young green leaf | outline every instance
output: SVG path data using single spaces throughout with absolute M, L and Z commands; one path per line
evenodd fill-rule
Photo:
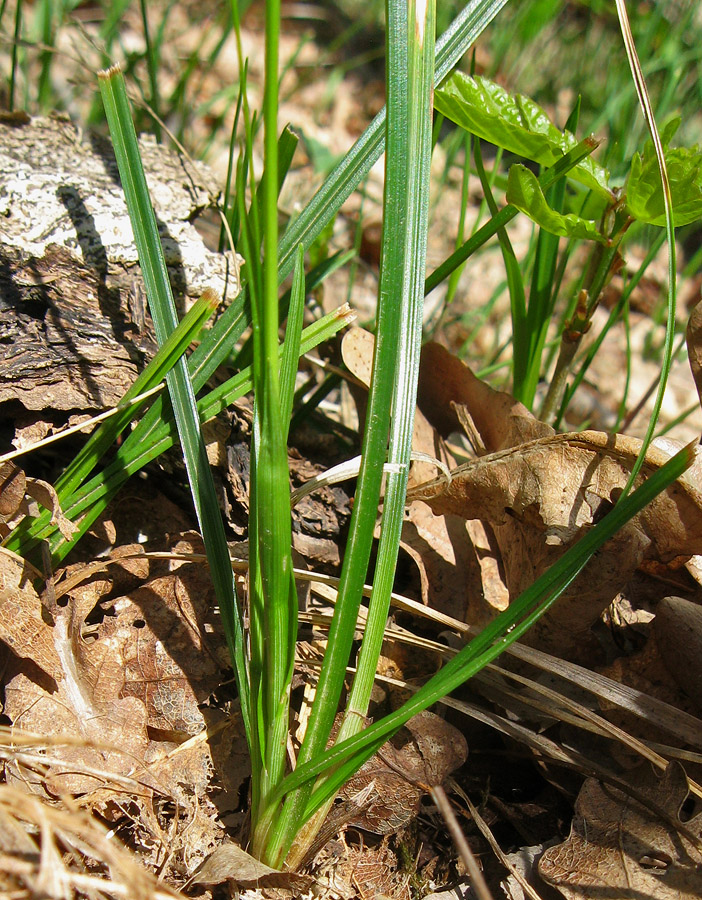
M 674 223 L 677 228 L 702 219 L 702 152 L 698 146 L 691 147 L 669 148 L 669 143 L 679 124 L 679 118 L 671 122 L 664 128 L 661 136 L 672 196 Z M 665 209 L 658 162 L 652 142 L 647 141 L 642 155 L 636 153 L 633 158 L 626 188 L 626 202 L 631 215 L 639 221 L 658 226 L 665 226 Z
M 457 72 L 451 75 L 435 93 L 435 108 L 448 118 L 471 133 L 504 149 L 545 166 L 551 166 L 578 143 L 576 137 L 568 131 L 561 131 L 552 123 L 543 109 L 532 100 L 519 94 L 512 96 L 499 85 L 483 77 L 473 77 Z M 591 159 L 587 157 L 572 170 L 572 177 L 604 197 L 611 200 L 611 192 L 608 186 L 608 172 Z
M 547 231 L 557 236 L 587 240 L 594 240 L 604 244 L 607 239 L 598 230 L 594 223 L 575 214 L 562 214 L 552 209 L 549 205 L 534 173 L 520 163 L 510 166 L 506 196 L 508 203 L 514 206 Z

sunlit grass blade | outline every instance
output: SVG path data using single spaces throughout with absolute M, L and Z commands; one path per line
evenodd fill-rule
M 57 481 L 55 486 L 60 495 L 68 495 L 87 477 L 91 470 L 139 411 L 140 405 L 131 405 L 130 400 L 160 383 L 181 357 L 191 342 L 197 339 L 202 326 L 216 310 L 220 298 L 208 288 L 159 349 L 154 358 L 139 375 L 120 401 L 119 406 L 125 408 L 94 432 L 67 469 Z
M 302 328 L 305 300 L 304 250 L 301 244 L 298 251 L 293 277 L 285 336 L 285 342 L 282 355 L 280 380 L 281 386 L 280 406 L 281 410 L 281 420 L 285 433 L 286 441 L 290 423 L 299 355 L 299 350 Z
M 268 823 L 262 813 L 269 795 L 286 773 L 290 694 L 297 636 L 297 595 L 293 572 L 289 474 L 286 441 L 289 417 L 283 422 L 283 400 L 289 407 L 294 388 L 304 284 L 301 257 L 304 249 L 299 248 L 289 335 L 290 345 L 279 367 L 278 231 L 279 151 L 278 120 L 280 0 L 270 0 L 266 5 L 264 98 L 263 102 L 264 168 L 260 186 L 251 190 L 252 201 L 247 214 L 243 210 L 243 166 L 237 187 L 242 225 L 242 247 L 249 276 L 253 332 L 254 414 L 251 459 L 249 537 L 249 634 L 251 685 L 251 731 L 255 757 L 252 762 L 252 853 L 263 857 Z M 250 160 L 253 142 L 250 121 L 245 109 L 246 142 L 245 155 Z
M 150 91 L 149 104 L 156 115 L 153 126 L 156 138 L 160 141 L 160 126 L 158 120 L 161 108 L 158 73 L 159 61 L 157 48 L 152 40 L 149 26 L 146 0 L 139 1 L 145 45 L 145 53 L 149 84 Z M 163 15 L 161 28 L 163 28 L 167 16 Z
M 691 444 L 681 450 L 631 494 L 621 501 L 594 527 L 575 544 L 545 573 L 477 636 L 473 639 L 406 703 L 400 709 L 369 727 L 362 733 L 327 751 L 319 758 L 296 769 L 282 784 L 279 791 L 281 795 L 316 777 L 322 772 L 334 769 L 334 774 L 310 800 L 306 813 L 311 814 L 364 762 L 393 734 L 412 717 L 450 693 L 521 637 L 552 604 L 593 558 L 599 548 L 693 464 L 697 453 L 696 444 Z
M 50 546 L 52 566 L 58 565 L 101 514 L 123 484 L 133 475 L 177 443 L 177 430 L 168 404 L 163 409 L 161 397 L 157 397 L 152 407 L 116 450 L 113 461 L 103 470 L 71 495 L 62 509 L 67 518 L 78 524 L 78 531 L 70 541 L 62 535 L 47 513 L 32 521 L 31 528 L 24 532 L 22 524 L 6 541 L 17 552 L 30 552 L 40 540 L 47 540 Z M 238 399 L 251 391 L 253 386 L 251 369 L 248 367 L 219 386 L 198 401 L 198 413 L 202 424 L 209 421 Z M 355 318 L 347 307 L 342 307 L 309 326 L 303 331 L 300 352 L 304 354 L 329 338 Z M 142 432 L 141 427 L 149 417 L 151 424 Z M 160 412 L 154 408 L 158 402 Z M 187 362 L 192 363 L 193 355 Z
M 84 481 L 109 448 L 113 446 L 119 436 L 147 403 L 154 400 L 153 396 L 147 397 L 136 403 L 131 401 L 158 385 L 181 357 L 191 342 L 197 338 L 204 323 L 214 312 L 218 299 L 214 292 L 206 291 L 197 302 L 121 399 L 115 413 L 92 433 L 82 448 L 55 482 L 55 487 L 62 509 L 68 509 L 73 493 Z M 51 518 L 49 511 L 45 511 L 35 518 L 26 520 L 7 538 L 7 546 L 22 554 L 29 554 L 40 536 L 46 537 Z
M 291 270 L 297 246 L 301 242 L 306 250 L 336 214 L 344 201 L 357 187 L 384 151 L 384 110 L 371 124 L 340 164 L 328 177 L 310 205 L 291 223 L 281 241 L 279 275 L 281 279 Z M 194 388 L 197 392 L 227 356 L 249 322 L 244 296 L 239 296 L 226 310 L 207 334 L 188 362 Z M 437 43 L 435 83 L 439 83 L 508 1 L 506 0 L 475 0 L 466 6 Z M 129 438 L 135 443 L 149 441 L 149 430 L 159 418 L 163 404 L 160 398 Z M 114 40 L 123 9 L 121 5 L 114 3 L 100 33 L 107 43 Z
M 364 722 L 384 633 L 399 544 L 409 466 L 421 340 L 431 146 L 431 92 L 434 58 L 434 5 L 388 3 L 386 160 L 377 334 L 363 452 L 349 538 L 341 574 L 339 593 L 310 718 L 298 758 L 298 765 L 315 758 L 327 744 L 342 689 L 371 550 L 384 463 L 388 463 L 381 538 L 369 614 L 356 675 L 337 739 L 356 733 Z M 265 857 L 274 865 L 281 865 L 295 839 L 296 847 L 285 862 L 294 867 L 304 855 L 307 840 L 299 838 L 310 787 L 290 796 L 271 829 Z
M 430 293 L 445 279 L 502 228 L 504 228 L 519 212 L 514 206 L 508 204 L 479 229 L 428 276 L 425 285 L 425 294 Z M 586 138 L 564 156 L 555 164 L 539 176 L 539 185 L 545 190 L 562 178 L 580 161 L 588 156 L 598 145 L 592 138 Z
M 542 356 L 549 326 L 554 311 L 560 280 L 557 276 L 559 237 L 540 227 L 537 236 L 527 308 L 526 328 L 530 343 L 527 355 L 527 365 L 520 399 L 528 408 L 532 409 L 538 383 L 542 373 Z M 560 213 L 564 211 L 566 195 L 566 180 L 562 179 L 551 187 L 545 195 L 550 208 Z M 573 134 L 577 132 L 580 108 L 579 97 L 565 125 L 565 130 Z M 569 253 L 566 248 L 563 255 L 562 272 L 565 267 Z
M 623 493 L 623 497 L 630 491 L 643 464 L 648 449 L 655 433 L 672 364 L 676 314 L 676 287 L 677 283 L 675 238 L 672 199 L 670 186 L 663 148 L 650 101 L 647 88 L 630 28 L 627 11 L 623 0 L 615 0 L 619 20 L 628 59 L 642 112 L 652 140 L 658 164 L 663 192 L 668 250 L 668 288 L 666 332 L 659 386 L 642 446 Z
M 523 274 L 504 226 L 496 230 L 502 253 L 509 291 L 512 326 L 513 368 L 513 383 L 512 392 L 516 399 L 524 402 L 524 394 L 529 363 L 530 335 L 527 325 L 526 296 Z M 474 155 L 477 173 L 480 179 L 484 195 L 494 221 L 499 214 L 485 170 L 482 157 L 480 140 L 476 137 Z
M 466 218 L 469 196 L 469 182 L 472 139 L 470 134 L 464 133 L 462 142 L 465 156 L 462 169 L 461 192 L 461 204 L 454 250 L 456 251 L 464 244 Z M 459 265 L 448 277 L 446 304 L 453 302 L 464 266 Z
M 235 671 L 244 721 L 248 732 L 249 716 L 249 686 L 241 620 L 236 601 L 224 528 L 203 439 L 200 430 L 194 392 L 185 361 L 181 358 L 167 375 L 168 388 L 194 504 L 207 554 L 211 575 L 220 607 L 226 637 Z M 118 68 L 99 74 L 100 87 L 146 288 L 146 292 L 159 345 L 165 343 L 177 326 L 177 318 L 154 212 L 151 204 L 123 78 Z
M 17 0 L 15 12 L 14 33 L 11 55 L 11 67 L 9 84 L 8 111 L 13 112 L 16 106 L 16 95 L 19 64 L 20 45 L 22 29 L 22 13 L 24 0 Z

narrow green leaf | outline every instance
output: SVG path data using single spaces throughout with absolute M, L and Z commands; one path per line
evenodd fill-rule
M 434 3 L 393 2 L 387 5 L 387 87 L 386 156 L 382 250 L 377 333 L 363 451 L 349 539 L 342 569 L 339 593 L 312 710 L 297 763 L 315 758 L 327 744 L 343 685 L 372 544 L 384 463 L 389 465 L 384 499 L 381 538 L 367 623 L 359 657 L 359 665 L 338 737 L 339 741 L 361 728 L 370 696 L 386 622 L 404 512 L 421 341 L 431 148 L 431 92 L 434 58 Z M 281 864 L 303 822 L 310 787 L 290 796 L 272 828 L 266 859 L 273 865 Z M 301 848 L 296 848 L 287 863 L 296 865 Z
M 507 646 L 519 639 L 552 604 L 585 567 L 599 548 L 659 494 L 668 487 L 695 462 L 697 451 L 696 443 L 692 443 L 680 451 L 645 481 L 638 489 L 621 501 L 593 528 L 575 544 L 545 573 L 450 661 L 398 710 L 368 728 L 362 733 L 327 751 L 319 758 L 298 768 L 285 779 L 278 791 L 281 795 L 314 778 L 322 772 L 338 766 L 319 796 L 314 795 L 307 810 L 309 815 L 377 750 L 379 746 L 415 715 L 447 695 L 488 663 L 497 658 Z
M 281 419 L 285 431 L 286 439 L 292 412 L 292 408 L 298 364 L 305 302 L 304 248 L 299 245 L 291 290 L 288 317 L 285 334 L 285 342 L 282 355 L 280 380 L 281 384 Z
M 8 539 L 8 546 L 16 552 L 32 548 L 42 540 L 48 540 L 52 553 L 52 566 L 58 565 L 101 513 L 126 480 L 177 443 L 177 430 L 170 409 L 163 411 L 145 432 L 139 435 L 139 427 L 154 410 L 155 403 L 139 424 L 116 450 L 114 460 L 101 472 L 72 494 L 63 508 L 64 514 L 73 522 L 78 522 L 79 532 L 68 542 L 50 521 L 50 513 L 42 514 L 32 521 L 30 530 L 22 534 L 21 544 L 17 534 L 22 528 L 22 524 Z M 197 403 L 201 423 L 207 422 L 223 411 L 235 401 L 252 390 L 253 385 L 251 368 L 247 367 L 209 393 Z M 355 317 L 346 307 L 342 307 L 307 327 L 303 332 L 300 353 L 304 354 L 322 342 L 329 339 Z M 139 440 L 131 440 L 137 434 Z
M 236 600 L 226 538 L 215 489 L 200 428 L 194 393 L 185 361 L 181 358 L 167 375 L 168 388 L 196 512 L 202 533 L 214 586 L 219 602 L 225 633 L 236 675 L 243 718 L 248 732 L 250 720 L 249 707 L 249 687 L 242 626 Z M 145 284 L 147 297 L 159 344 L 164 344 L 178 323 L 165 261 L 143 168 L 122 73 L 117 67 L 99 74 L 100 87 Z
M 657 162 L 665 213 L 665 226 L 668 249 L 668 287 L 666 332 L 659 384 L 648 425 L 638 456 L 619 502 L 625 497 L 631 489 L 642 466 L 656 429 L 672 364 L 676 317 L 677 289 L 676 245 L 675 241 L 673 200 L 664 149 L 655 119 L 647 87 L 634 41 L 624 0 L 614 0 L 628 60 L 638 99 L 651 139 Z M 669 139 L 675 127 L 672 123 L 665 135 Z
M 526 294 L 522 272 L 505 227 L 500 227 L 497 232 L 504 263 L 510 300 L 510 308 L 512 324 L 513 366 L 513 384 L 512 391 L 516 399 L 523 402 L 527 381 L 531 335 L 527 327 Z M 477 173 L 481 183 L 485 199 L 494 221 L 499 215 L 490 184 L 484 167 L 480 139 L 476 138 L 474 152 Z

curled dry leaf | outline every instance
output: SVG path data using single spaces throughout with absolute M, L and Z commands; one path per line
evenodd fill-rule
M 228 881 L 240 887 L 282 888 L 301 893 L 309 891 L 315 882 L 311 877 L 290 872 L 279 871 L 266 865 L 253 857 L 233 842 L 227 842 L 219 846 L 198 868 L 190 880 L 188 884 L 205 885 L 216 885 Z
M 418 395 L 418 406 L 442 436 L 446 437 L 453 432 L 464 431 L 463 423 L 468 415 L 484 448 L 489 453 L 554 434 L 553 428 L 535 418 L 524 405 L 517 401 L 509 394 L 492 388 L 474 375 L 468 366 L 442 346 L 434 342 L 428 342 L 422 349 Z
M 9 533 L 8 522 L 16 523 L 24 516 L 30 514 L 29 503 L 32 499 L 51 512 L 51 522 L 57 526 L 64 537 L 69 540 L 79 528 L 66 517 L 61 510 L 58 497 L 53 486 L 39 479 L 26 477 L 23 471 L 16 466 L 10 460 L 0 465 L 0 524 L 1 534 Z
M 702 711 L 702 606 L 684 598 L 676 597 L 665 597 L 657 606 L 653 629 L 657 647 L 666 667 L 684 693 L 694 702 L 698 709 Z
M 490 454 L 453 471 L 451 484 L 440 478 L 410 491 L 409 499 L 426 501 L 437 515 L 458 514 L 468 519 L 478 518 L 490 524 L 500 547 L 509 595 L 516 597 L 542 574 L 582 533 L 611 508 L 625 484 L 641 445 L 639 440 L 621 435 L 610 436 L 597 432 L 584 432 L 543 438 Z M 628 524 L 599 552 L 597 558 L 528 634 L 527 642 L 545 651 L 575 659 L 591 659 L 593 644 L 589 629 L 643 560 L 684 561 L 698 551 L 702 540 L 702 495 L 697 487 L 683 478 L 662 494 Z M 647 453 L 643 473 L 644 477 L 667 462 L 669 455 L 652 446 Z
M 26 482 L 25 473 L 11 461 L 6 461 L 0 467 L 0 520 L 4 523 L 12 519 L 17 513 L 24 498 Z
M 643 806 L 622 791 L 603 785 L 595 779 L 588 779 L 579 793 L 570 835 L 566 842 L 546 850 L 539 863 L 539 872 L 546 882 L 558 889 L 567 900 L 590 900 L 594 897 L 614 897 L 624 900 L 646 897 L 650 900 L 677 900 L 702 896 L 702 857 L 699 840 L 702 835 L 702 813 L 682 823 L 679 814 L 688 792 L 685 772 L 678 763 L 671 763 L 660 781 L 649 769 L 637 773 L 636 783 L 638 794 L 647 805 Z
M 348 823 L 378 834 L 394 833 L 406 825 L 416 817 L 421 799 L 428 786 L 440 785 L 450 773 L 463 765 L 468 755 L 468 748 L 464 737 L 460 731 L 433 713 L 425 711 L 413 717 L 393 741 L 389 742 L 344 785 L 339 795 L 353 809 L 354 799 L 361 793 L 364 799 L 355 816 L 344 819 Z

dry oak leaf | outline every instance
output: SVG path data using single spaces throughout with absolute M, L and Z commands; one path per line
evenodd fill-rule
M 409 491 L 407 499 L 427 502 L 436 515 L 453 514 L 490 523 L 501 551 L 505 577 L 511 597 L 517 597 L 614 504 L 626 482 L 641 445 L 639 439 L 588 432 L 549 436 L 485 456 L 454 469 L 450 483 L 443 477 Z M 566 592 L 552 610 L 531 629 L 525 640 L 534 647 L 571 659 L 590 659 L 595 646 L 589 629 L 644 560 L 686 560 L 702 547 L 702 492 L 684 476 L 654 500 L 599 551 L 595 565 L 590 565 Z M 641 477 L 647 476 L 668 461 L 668 454 L 652 446 L 647 454 Z
M 418 813 L 421 799 L 428 786 L 441 785 L 448 775 L 465 763 L 468 755 L 467 743 L 461 732 L 434 713 L 425 711 L 414 716 L 395 738 L 383 745 L 378 753 L 364 764 L 359 770 L 340 790 L 339 797 L 352 803 L 359 794 L 365 799 L 357 814 L 346 822 L 377 834 L 395 833 L 414 819 Z
M 678 815 L 689 791 L 684 769 L 676 762 L 669 765 L 663 777 L 659 780 L 652 771 L 637 776 L 638 792 L 649 806 L 643 806 L 621 791 L 604 785 L 594 779 L 587 779 L 579 794 L 570 835 L 566 842 L 546 850 L 539 863 L 539 873 L 545 881 L 559 890 L 567 900 L 595 900 L 600 897 L 621 900 L 678 900 L 702 897 L 702 857 L 699 840 L 702 833 L 702 813 L 682 823 Z M 654 809 L 662 810 L 663 816 L 656 814 Z
M 197 563 L 179 566 L 177 572 L 153 579 L 113 602 L 113 615 L 104 617 L 96 632 L 97 639 L 89 643 L 79 639 L 82 621 L 73 621 L 74 654 L 83 679 L 98 702 L 107 702 L 113 698 L 139 698 L 146 710 L 149 727 L 180 735 L 197 734 L 205 725 L 198 706 L 220 683 L 220 668 L 203 637 L 206 615 L 214 609 L 214 598 L 207 570 Z
M 198 705 L 219 682 L 219 666 L 207 651 L 201 633 L 205 610 L 211 607 L 211 590 L 205 569 L 190 563 L 179 568 L 178 572 L 154 580 L 113 602 L 112 615 L 104 615 L 100 624 L 86 629 L 85 618 L 111 588 L 111 581 L 98 578 L 70 590 L 70 605 L 55 608 L 53 625 L 41 618 L 39 601 L 34 594 L 34 612 L 24 594 L 12 594 L 15 605 L 21 600 L 20 615 L 2 616 L 0 638 L 46 668 L 58 687 L 37 676 L 36 667 L 19 660 L 6 683 L 6 713 L 14 725 L 38 734 L 84 736 L 87 746 L 65 748 L 60 764 L 50 767 L 46 783 L 51 789 L 82 793 L 99 788 L 105 773 L 121 777 L 133 772 L 155 750 L 147 736 L 147 727 L 178 736 L 199 732 L 205 726 Z M 118 751 L 95 749 L 95 743 Z M 23 622 L 24 632 L 16 625 Z
M 76 646 L 82 642 L 76 632 L 73 611 L 69 608 L 54 608 L 55 622 L 29 610 L 26 614 L 31 626 L 31 642 L 19 653 L 21 645 L 10 641 L 6 632 L 23 621 L 29 589 L 25 584 L 22 595 L 15 593 L 16 598 L 22 597 L 23 608 L 19 615 L 3 615 L 0 619 L 7 630 L 2 639 L 12 647 L 19 658 L 9 664 L 5 674 L 5 713 L 14 725 L 28 732 L 49 736 L 66 735 L 85 738 L 85 744 L 72 744 L 53 754 L 43 777 L 8 765 L 6 771 L 9 778 L 23 784 L 35 783 L 35 791 L 84 793 L 95 789 L 111 779 L 126 776 L 135 768 L 135 761 L 142 758 L 148 742 L 146 731 L 146 714 L 143 704 L 134 698 L 119 698 L 115 679 L 103 678 L 102 697 L 96 700 L 93 686 L 86 681 Z M 109 581 L 99 580 L 84 587 L 81 609 L 83 617 L 94 606 L 96 601 L 109 587 Z M 53 678 L 48 683 L 41 670 L 47 671 Z M 42 605 L 37 597 L 36 606 Z
M 3 548 L 0 552 L 0 638 L 18 657 L 33 662 L 57 683 L 63 678 L 62 666 L 54 643 L 51 617 L 44 608 L 32 582 L 39 575 L 31 566 L 18 556 Z
M 314 884 L 314 879 L 308 876 L 274 869 L 256 859 L 232 841 L 220 845 L 197 869 L 187 884 L 216 885 L 228 881 L 242 887 L 283 888 L 302 893 L 309 890 Z
M 554 434 L 553 428 L 535 418 L 526 407 L 508 393 L 496 390 L 477 377 L 465 363 L 436 342 L 428 342 L 422 349 L 418 390 L 418 406 L 441 435 L 446 437 L 453 432 L 463 432 L 468 421 L 472 423 L 471 428 L 486 451 L 490 453 Z

